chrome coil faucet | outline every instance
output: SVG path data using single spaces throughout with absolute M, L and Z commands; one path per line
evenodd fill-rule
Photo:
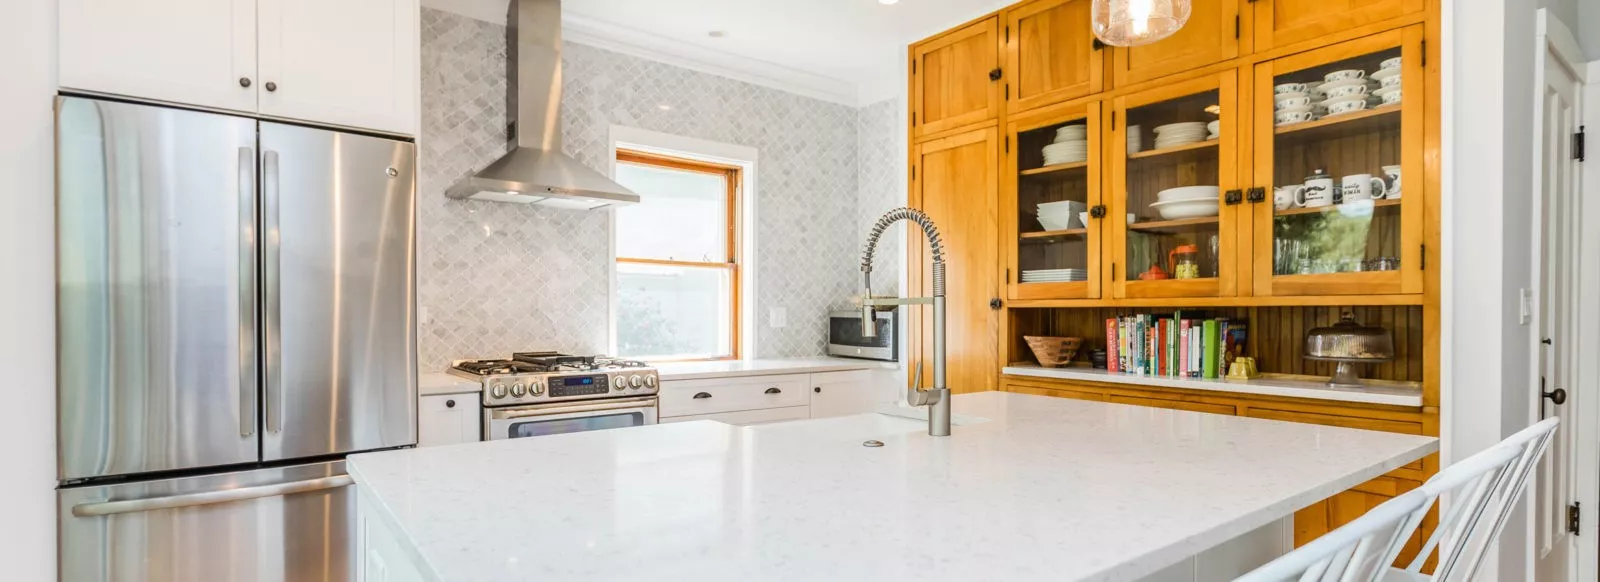
M 877 220 L 869 234 L 864 247 L 860 268 L 863 274 L 862 321 L 862 335 L 869 338 L 877 336 L 875 311 L 879 306 L 887 307 L 931 305 L 933 309 L 932 329 L 933 339 L 933 388 L 924 390 L 921 386 L 922 365 L 919 360 L 912 384 L 907 391 L 907 402 L 913 406 L 929 406 L 928 433 L 932 436 L 949 436 L 951 429 L 951 410 L 949 389 L 946 383 L 946 313 L 944 249 L 937 228 L 931 219 L 920 210 L 902 207 L 890 211 Z M 876 298 L 872 296 L 870 279 L 875 248 L 884 231 L 893 224 L 903 220 L 910 221 L 920 226 L 928 242 L 932 258 L 932 297 Z

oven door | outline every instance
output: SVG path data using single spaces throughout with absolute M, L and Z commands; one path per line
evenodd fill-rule
M 484 439 L 498 440 L 657 424 L 657 396 L 634 398 L 582 401 L 515 407 L 486 409 L 484 413 Z

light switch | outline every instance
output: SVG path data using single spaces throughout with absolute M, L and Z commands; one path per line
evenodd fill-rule
M 769 326 L 772 328 L 785 328 L 787 325 L 787 315 L 786 308 L 782 307 L 777 307 L 769 309 Z
M 1530 289 L 1524 288 L 1519 290 L 1519 323 L 1522 325 L 1527 325 L 1531 322 L 1532 308 L 1532 294 Z
M 430 317 L 428 308 L 424 306 L 419 306 L 417 311 L 418 325 L 428 325 L 430 322 Z

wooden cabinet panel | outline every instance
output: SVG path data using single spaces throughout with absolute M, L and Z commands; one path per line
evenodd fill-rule
M 1142 406 L 1182 410 L 1215 414 L 1235 415 L 1237 411 L 1236 406 L 1230 405 L 1169 399 L 1150 398 L 1115 394 L 1111 394 L 1106 397 L 1109 402 Z
M 1084 96 L 1102 90 L 1104 51 L 1095 48 L 1090 16 L 1091 0 L 1035 0 L 1017 5 L 1006 12 L 1007 67 L 1005 77 L 1008 111 L 1020 111 Z
M 418 7 L 415 0 L 259 0 L 260 26 L 261 114 L 270 116 L 306 120 L 413 135 L 416 131 L 419 84 Z
M 1000 68 L 998 17 L 990 17 L 911 47 L 913 135 L 920 137 L 998 117 L 1001 106 L 1001 83 L 991 74 Z
M 59 84 L 66 88 L 254 113 L 259 82 L 256 76 L 256 0 L 61 0 L 59 7 Z
M 1114 83 L 1117 87 L 1192 70 L 1237 57 L 1240 53 L 1240 9 L 1238 0 L 1215 0 L 1193 3 L 1190 18 L 1184 27 L 1170 37 L 1148 45 L 1113 49 L 1113 71 Z
M 1256 50 L 1262 50 L 1314 39 L 1355 27 L 1424 11 L 1424 0 L 1253 0 Z
M 914 145 L 911 206 L 922 210 L 935 222 L 944 246 L 947 288 L 947 383 L 954 393 L 994 390 L 998 368 L 998 324 L 1000 312 L 990 306 L 990 300 L 999 297 L 998 239 L 997 226 L 999 143 L 998 129 L 992 126 Z M 907 227 L 910 238 L 908 249 L 911 288 L 926 296 L 932 294 L 931 261 L 921 230 Z M 931 309 L 910 308 L 912 365 L 922 365 L 932 352 L 932 334 L 924 326 L 931 321 Z M 932 380 L 931 364 L 923 370 L 924 383 Z
M 1012 384 L 1005 387 L 1006 391 L 1023 394 L 1096 401 L 1105 401 L 1106 395 L 1097 393 L 1053 388 L 1046 388 L 1024 385 Z

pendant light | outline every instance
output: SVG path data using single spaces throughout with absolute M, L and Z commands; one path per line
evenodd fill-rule
M 1149 44 L 1165 38 L 1177 32 L 1188 20 L 1191 10 L 1190 0 L 1092 0 L 1092 25 L 1095 35 L 1106 44 L 1125 47 Z

